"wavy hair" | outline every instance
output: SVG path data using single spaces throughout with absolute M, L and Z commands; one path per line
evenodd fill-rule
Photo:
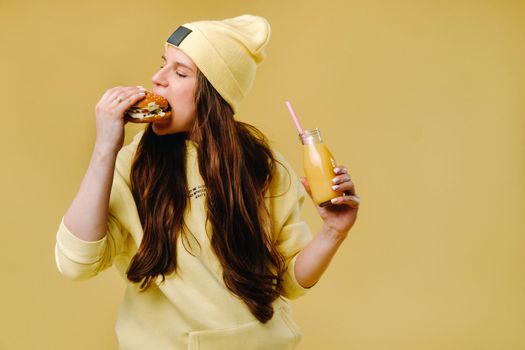
M 139 283 L 142 290 L 147 289 L 157 277 L 173 273 L 177 270 L 177 239 L 188 234 L 184 219 L 184 213 L 188 202 L 185 157 L 187 137 L 191 138 L 197 146 L 199 170 L 206 187 L 207 220 L 212 228 L 211 246 L 222 266 L 224 283 L 229 290 L 243 300 L 255 317 L 263 324 L 273 317 L 272 303 L 282 292 L 282 279 L 285 268 L 284 258 L 272 242 L 272 228 L 269 212 L 265 205 L 265 194 L 271 182 L 274 168 L 278 164 L 263 134 L 253 126 L 235 120 L 230 106 L 217 92 L 202 73 L 198 71 L 196 94 L 197 117 L 190 132 L 161 136 L 155 134 L 149 125 L 138 146 L 131 169 L 131 187 L 144 232 L 144 237 L 128 268 L 127 278 L 134 283 Z

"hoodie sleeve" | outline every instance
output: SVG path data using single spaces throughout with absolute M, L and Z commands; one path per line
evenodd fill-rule
M 114 259 L 121 249 L 123 242 L 121 225 L 115 218 L 110 215 L 108 221 L 106 235 L 101 239 L 97 241 L 84 241 L 73 234 L 65 225 L 63 219 L 60 223 L 56 237 L 55 252 L 55 259 L 58 270 L 64 276 L 73 280 L 84 280 L 94 276 L 111 266 Z
M 283 255 L 286 262 L 286 271 L 283 277 L 283 296 L 289 299 L 295 299 L 305 294 L 309 290 L 300 285 L 296 279 L 294 271 L 295 262 L 298 254 L 313 238 L 309 226 L 301 218 L 301 210 L 305 199 L 306 193 L 296 174 L 286 160 L 278 153 L 274 152 L 278 161 L 270 189 L 270 213 L 272 217 L 275 237 L 275 243 L 278 249 Z

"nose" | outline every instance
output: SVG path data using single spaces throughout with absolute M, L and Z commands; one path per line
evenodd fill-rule
M 164 68 L 161 68 L 153 75 L 152 80 L 153 86 L 159 86 L 166 87 L 168 83 L 167 79 L 165 77 L 164 72 Z

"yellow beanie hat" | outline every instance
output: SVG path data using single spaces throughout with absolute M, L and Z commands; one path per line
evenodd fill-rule
M 221 20 L 200 21 L 188 23 L 181 26 L 167 39 L 166 46 L 171 45 L 179 48 L 194 61 L 196 65 L 222 97 L 229 103 L 235 114 L 238 110 L 242 99 L 247 95 L 253 84 L 257 65 L 263 61 L 266 55 L 265 48 L 269 40 L 271 31 L 268 21 L 262 17 L 250 15 L 243 15 L 237 17 Z

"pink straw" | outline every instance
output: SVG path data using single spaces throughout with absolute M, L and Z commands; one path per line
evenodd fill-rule
M 286 101 L 286 105 L 294 121 L 298 131 L 301 136 L 303 134 L 303 130 L 301 127 L 297 117 L 289 101 Z

